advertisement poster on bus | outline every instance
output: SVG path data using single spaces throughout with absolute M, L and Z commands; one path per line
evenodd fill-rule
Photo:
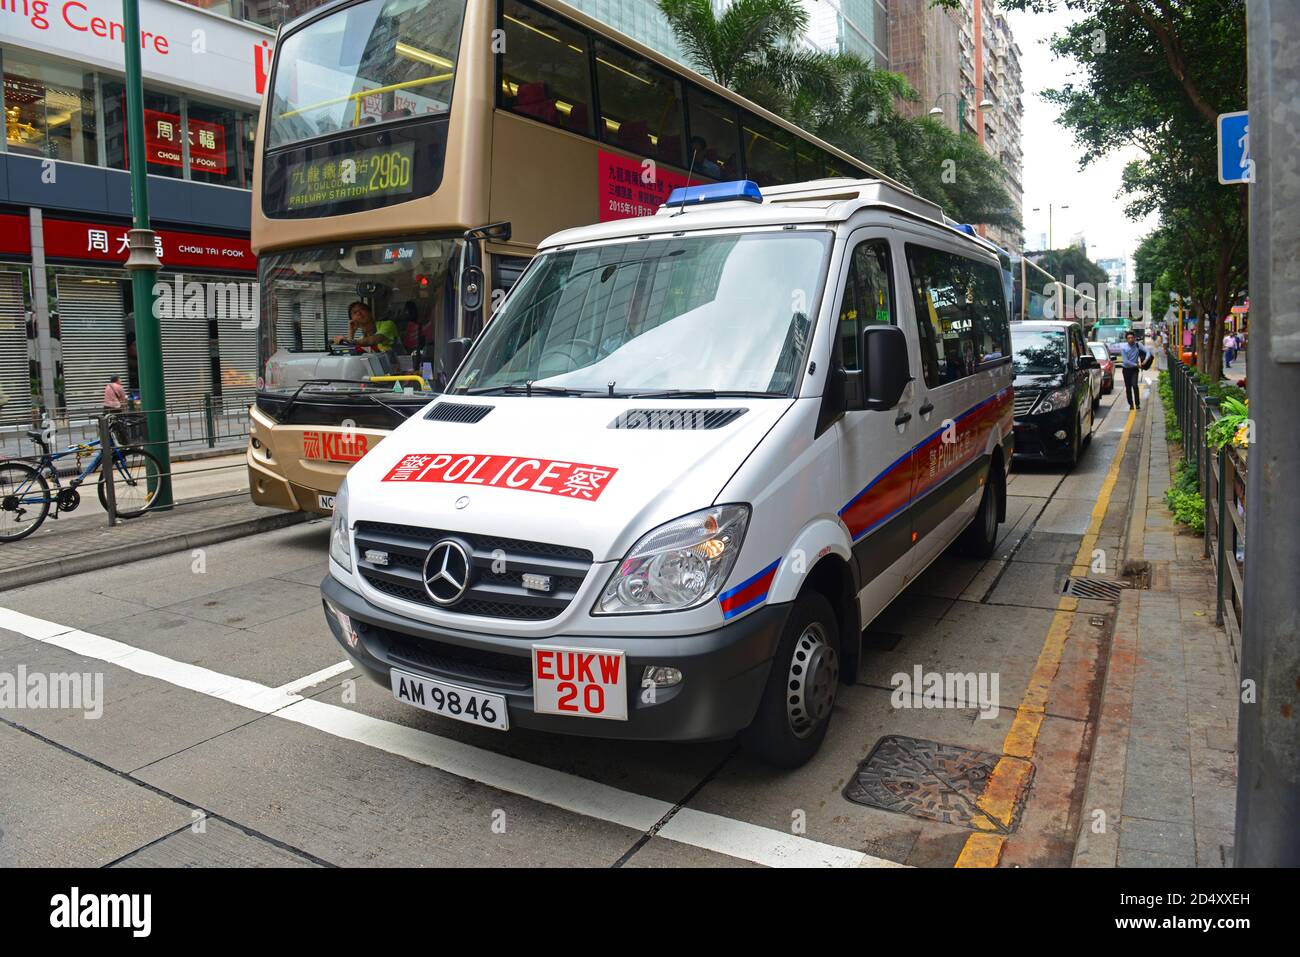
M 667 199 L 673 189 L 688 185 L 687 176 L 669 170 L 649 159 L 640 160 L 601 150 L 598 154 L 598 187 L 600 191 L 600 204 L 599 217 L 601 222 L 640 216 L 652 215 Z M 709 181 L 695 178 L 696 184 Z

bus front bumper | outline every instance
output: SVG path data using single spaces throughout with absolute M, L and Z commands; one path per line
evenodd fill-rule
M 586 635 L 549 637 L 533 640 L 432 625 L 383 610 L 329 575 L 321 584 L 326 619 L 336 640 L 354 663 L 380 684 L 390 688 L 390 669 L 435 679 L 506 698 L 510 726 L 564 734 L 632 740 L 704 741 L 730 737 L 750 725 L 756 713 L 789 610 L 789 604 L 771 604 L 711 631 L 687 636 Z M 552 645 L 625 652 L 628 702 L 626 721 L 534 713 L 532 683 L 532 647 Z M 649 665 L 679 669 L 683 680 L 674 686 L 656 688 L 652 697 L 643 693 L 641 678 Z M 350 618 L 357 640 L 353 646 L 330 606 Z

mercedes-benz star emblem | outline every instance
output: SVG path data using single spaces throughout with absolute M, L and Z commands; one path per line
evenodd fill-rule
M 462 598 L 469 584 L 470 572 L 469 558 L 463 546 L 455 540 L 445 539 L 433 544 L 426 556 L 423 567 L 424 586 L 430 598 L 439 605 L 448 606 L 455 604 Z
M 470 500 L 468 496 L 461 496 L 455 500 L 455 509 L 462 510 L 470 504 Z

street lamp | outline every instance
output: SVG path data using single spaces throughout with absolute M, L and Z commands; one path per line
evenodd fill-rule
M 1053 249 L 1052 228 L 1052 216 L 1054 208 L 1065 209 L 1070 209 L 1068 204 L 1058 206 L 1050 203 L 1047 208 L 1049 215 L 1048 246 L 1048 253 Z M 1034 207 L 1031 211 L 1036 212 L 1041 211 L 1042 207 Z
M 945 92 L 936 97 L 935 104 L 927 114 L 933 117 L 940 117 L 944 115 L 944 111 L 938 104 L 946 97 L 953 97 L 957 102 L 957 131 L 960 135 L 964 130 L 964 122 L 966 111 L 966 101 L 964 97 L 950 92 Z M 982 113 L 994 108 L 997 105 L 987 98 L 978 103 L 978 110 Z

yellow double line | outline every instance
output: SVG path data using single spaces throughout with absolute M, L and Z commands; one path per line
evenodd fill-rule
M 976 831 L 969 836 L 955 863 L 955 867 L 997 867 L 1020 795 L 1027 783 L 1032 767 L 1031 761 L 1045 715 L 1051 689 L 1058 672 L 1070 626 L 1078 606 L 1076 598 L 1063 596 L 1059 600 L 1035 666 L 1002 747 L 1003 755 L 995 765 L 977 805 L 1000 829 Z M 1090 570 L 1092 556 L 1108 506 L 1114 490 L 1136 415 L 1130 410 L 1115 454 L 1092 511 L 1089 527 L 1082 539 L 1071 569 L 1071 576 L 1086 576 Z M 977 826 L 986 827 L 988 823 L 976 819 Z

